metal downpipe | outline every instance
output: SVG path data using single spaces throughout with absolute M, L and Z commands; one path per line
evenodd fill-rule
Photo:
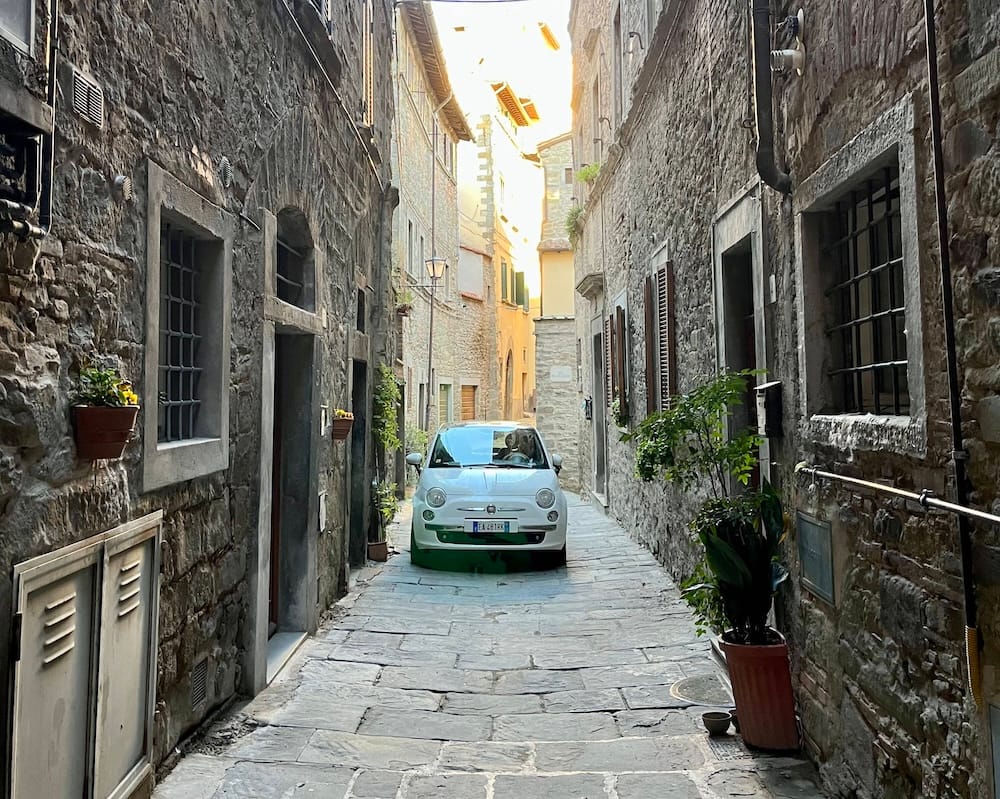
M 968 456 L 964 448 L 961 420 L 961 399 L 957 360 L 948 224 L 943 161 L 941 113 L 934 0 L 924 0 L 932 149 L 940 271 L 952 439 L 952 463 L 957 505 L 968 505 L 968 484 L 965 464 Z M 977 708 L 981 706 L 982 694 L 976 597 L 972 561 L 972 533 L 969 518 L 959 515 L 958 524 L 966 631 L 965 649 L 970 693 Z
M 792 182 L 789 174 L 778 169 L 775 158 L 773 132 L 772 87 L 770 63 L 771 42 L 770 23 L 770 0 L 752 0 L 752 15 L 751 19 L 754 85 L 754 99 L 757 141 L 756 164 L 759 175 L 767 185 L 784 194 L 791 194 Z

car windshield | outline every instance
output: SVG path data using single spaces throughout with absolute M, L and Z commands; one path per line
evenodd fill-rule
M 435 441 L 429 464 L 431 468 L 481 467 L 488 468 L 526 468 L 543 469 L 549 467 L 537 432 L 531 427 L 492 426 L 477 425 L 451 428 L 440 431 Z

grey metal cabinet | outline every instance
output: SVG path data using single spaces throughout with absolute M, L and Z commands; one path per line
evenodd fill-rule
M 15 630 L 21 628 L 15 641 L 11 781 L 11 797 L 43 796 L 49 799 L 125 799 L 149 776 L 155 678 L 161 512 L 157 512 L 85 541 L 15 566 Z

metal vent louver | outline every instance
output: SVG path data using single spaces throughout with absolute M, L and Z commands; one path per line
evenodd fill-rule
M 99 128 L 103 128 L 104 122 L 104 94 L 102 89 L 95 81 L 75 68 L 72 74 L 72 103 L 74 112 L 86 121 Z
M 191 690 L 190 694 L 192 711 L 198 709 L 207 699 L 208 658 L 204 658 L 196 664 L 192 670 L 191 677 Z

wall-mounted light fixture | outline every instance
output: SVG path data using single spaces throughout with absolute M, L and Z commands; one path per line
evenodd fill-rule
M 638 39 L 638 45 L 640 50 L 645 50 L 641 33 L 637 31 L 629 31 L 627 35 L 628 41 L 628 52 L 630 55 L 634 53 L 634 48 L 635 40 Z

